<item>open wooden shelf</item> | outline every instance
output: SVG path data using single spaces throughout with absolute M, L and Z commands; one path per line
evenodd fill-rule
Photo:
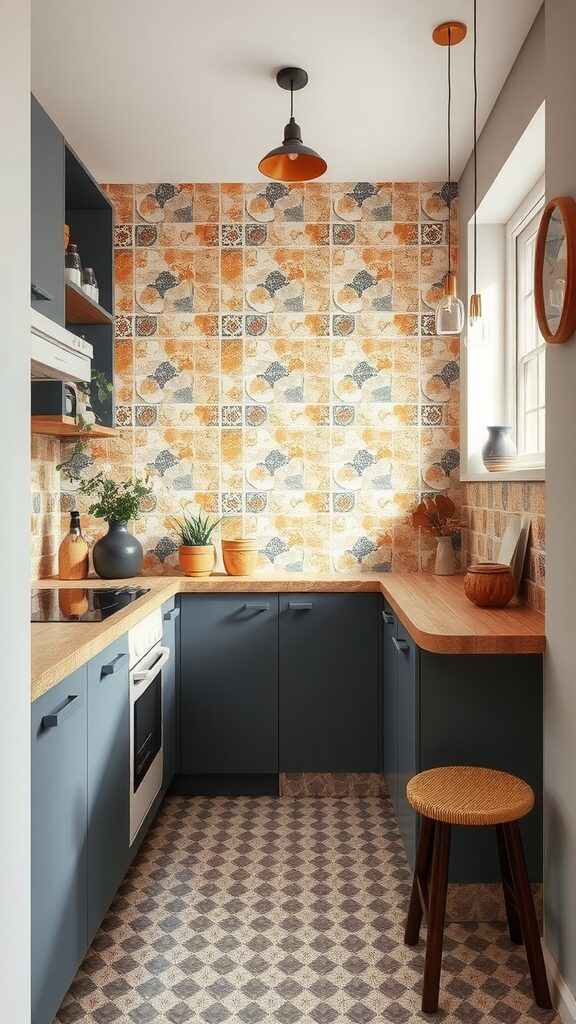
M 66 281 L 65 290 L 65 314 L 67 323 L 82 324 L 112 324 L 112 315 L 105 309 L 88 296 L 79 286 Z
M 80 429 L 73 417 L 61 416 L 42 416 L 38 415 L 31 418 L 32 425 L 31 430 L 33 434 L 40 434 L 58 437 L 81 437 L 86 439 L 114 437 L 118 435 L 118 429 L 97 424 L 92 425 L 90 431 Z

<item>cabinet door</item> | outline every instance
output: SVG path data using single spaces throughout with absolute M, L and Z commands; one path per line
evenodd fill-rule
M 86 773 L 87 768 L 86 669 L 82 668 L 32 703 L 31 714 L 32 735 L 31 739 L 32 923 L 32 1024 L 51 1024 L 87 949 L 87 863 L 86 850 L 87 816 Z
M 389 606 L 385 603 L 382 615 L 383 643 L 383 681 L 382 690 L 383 694 L 382 705 L 383 769 L 390 799 L 396 814 L 398 810 L 398 789 L 397 766 L 398 747 L 397 736 L 397 651 L 393 642 L 397 634 L 397 619 Z
M 394 643 L 397 649 L 397 822 L 404 844 L 409 864 L 413 868 L 415 856 L 417 824 L 417 816 L 406 798 L 406 785 L 418 770 L 419 737 L 418 680 L 418 649 L 402 624 L 398 622 L 397 637 Z
M 181 595 L 181 670 L 180 693 L 181 733 L 181 771 L 185 773 L 214 774 L 274 774 L 278 771 L 278 600 L 277 594 L 227 594 Z
M 64 168 L 65 150 L 63 137 L 36 99 L 32 96 L 31 121 L 31 262 L 32 306 L 62 326 L 65 322 L 64 293 Z
M 351 594 L 303 594 L 280 595 L 280 655 L 279 662 L 280 728 L 280 770 L 286 772 L 376 772 L 378 767 L 378 595 L 369 593 Z
M 91 942 L 109 906 L 127 869 L 130 860 L 129 839 L 130 740 L 129 703 L 128 639 L 126 635 L 92 660 L 88 666 L 88 915 L 89 938 Z
M 163 726 L 163 739 L 164 765 L 163 790 L 167 789 L 176 771 L 177 681 L 179 646 L 177 637 L 179 633 L 178 626 L 180 611 L 174 598 L 163 606 L 163 643 L 170 651 L 170 658 L 162 672 Z

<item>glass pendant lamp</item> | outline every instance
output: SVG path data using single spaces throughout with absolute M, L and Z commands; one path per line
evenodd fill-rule
M 448 95 L 447 112 L 447 136 L 448 158 L 447 193 L 448 221 L 448 270 L 443 283 L 443 294 L 436 307 L 435 330 L 437 335 L 458 335 L 463 331 L 465 316 L 464 306 L 457 294 L 457 285 L 456 278 L 452 271 L 451 256 L 452 230 L 451 205 L 455 190 L 451 178 L 451 49 L 466 37 L 466 27 L 462 22 L 444 22 L 435 28 L 433 34 L 434 42 L 447 48 Z
M 304 182 L 317 178 L 327 170 L 327 163 L 317 152 L 303 144 L 301 130 L 293 115 L 293 92 L 305 87 L 308 81 L 308 73 L 301 68 L 289 67 L 280 70 L 276 77 L 277 84 L 284 89 L 290 90 L 290 119 L 284 130 L 283 144 L 269 152 L 259 161 L 258 168 L 262 174 L 274 180 L 289 182 Z
M 474 182 L 473 252 L 473 293 L 470 297 L 466 343 L 468 347 L 478 347 L 487 341 L 486 323 L 482 313 L 482 298 L 477 289 L 477 217 L 478 195 L 477 154 L 477 105 L 478 99 L 477 76 L 477 0 L 473 2 L 473 70 L 474 92 L 473 123 L 473 135 L 474 139 L 473 152 Z

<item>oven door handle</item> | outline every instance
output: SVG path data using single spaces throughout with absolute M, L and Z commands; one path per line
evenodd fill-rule
M 140 685 L 144 683 L 151 682 L 168 660 L 170 656 L 170 649 L 161 646 L 158 650 L 158 656 L 151 666 L 145 670 L 141 671 L 136 671 L 132 673 L 132 683 Z

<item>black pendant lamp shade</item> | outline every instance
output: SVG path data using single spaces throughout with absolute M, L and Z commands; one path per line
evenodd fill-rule
M 308 75 L 304 69 L 289 67 L 280 70 L 276 77 L 278 85 L 282 88 L 291 90 L 291 104 L 290 119 L 284 130 L 284 139 L 282 145 L 269 152 L 259 163 L 258 168 L 263 175 L 275 180 L 293 182 L 303 182 L 317 178 L 327 170 L 327 163 L 318 153 L 303 144 L 301 130 L 293 115 L 293 91 L 304 88 L 308 81 Z

